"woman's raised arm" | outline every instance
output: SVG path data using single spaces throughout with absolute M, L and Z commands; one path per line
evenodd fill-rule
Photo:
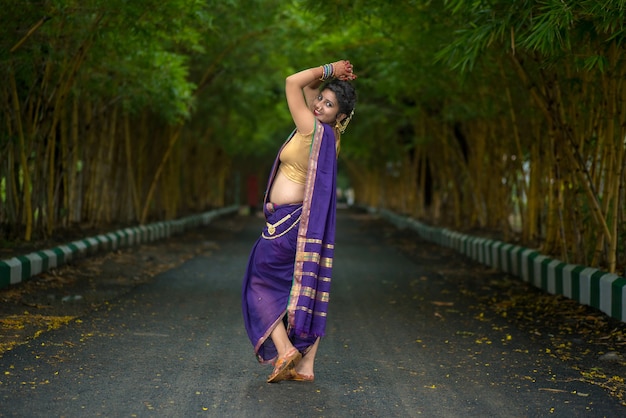
M 287 77 L 285 85 L 285 92 L 290 113 L 298 131 L 303 134 L 307 134 L 313 131 L 315 121 L 315 117 L 311 107 L 314 99 L 318 93 L 318 89 L 322 81 L 331 77 L 347 80 L 351 80 L 357 77 L 352 72 L 352 66 L 348 60 L 341 60 L 336 62 L 322 66 L 306 69 Z

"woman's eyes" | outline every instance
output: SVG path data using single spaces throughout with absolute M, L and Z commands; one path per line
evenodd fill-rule
M 328 101 L 326 101 L 325 104 L 327 107 L 331 107 L 333 106 L 332 102 Z M 320 94 L 317 98 L 318 101 L 322 101 L 323 100 L 323 96 L 321 95 Z

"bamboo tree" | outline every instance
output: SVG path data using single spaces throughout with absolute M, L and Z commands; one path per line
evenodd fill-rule
M 510 234 L 509 214 L 519 214 L 522 243 L 538 246 L 571 262 L 589 262 L 616 270 L 626 259 L 619 243 L 624 234 L 624 103 L 622 34 L 618 29 L 625 15 L 616 2 L 482 2 L 451 0 L 442 3 L 368 1 L 363 4 L 265 1 L 256 20 L 239 11 L 259 6 L 256 0 L 239 0 L 231 2 L 87 0 L 78 8 L 69 0 L 52 5 L 15 4 L 2 0 L 19 30 L 0 29 L 0 61 L 11 64 L 13 78 L 1 67 L 7 82 L 0 95 L 7 135 L 0 146 L 7 158 L 0 171 L 7 195 L 0 208 L 0 220 L 18 215 L 34 234 L 51 234 L 59 226 L 75 223 L 144 222 L 230 203 L 235 177 L 268 169 L 267 162 L 255 167 L 240 162 L 270 160 L 293 125 L 284 103 L 284 77 L 294 70 L 342 56 L 353 60 L 360 76 L 355 82 L 360 95 L 354 120 L 342 141 L 340 168 L 348 173 L 360 204 L 388 207 L 435 224 L 466 228 L 483 227 Z M 464 133 L 464 145 L 458 142 L 458 132 Z M 323 29 L 325 37 L 311 37 Z
M 25 225 L 26 229 L 24 233 L 24 239 L 30 242 L 33 225 L 31 198 L 31 188 L 30 173 L 28 167 L 26 143 L 22 122 L 21 109 L 15 78 L 14 71 L 9 72 L 9 80 L 12 93 L 12 99 L 19 143 L 19 157 L 22 169 L 23 183 L 23 211 L 25 218 Z
M 459 0 L 447 2 L 453 10 L 474 19 L 472 28 L 464 29 L 463 38 L 452 43 L 441 55 L 452 59 L 459 68 L 471 69 L 483 52 L 490 48 L 505 48 L 516 73 L 545 117 L 549 136 L 563 153 L 563 158 L 551 163 L 558 174 L 556 186 L 549 195 L 549 207 L 556 209 L 547 213 L 547 226 L 544 247 L 549 251 L 554 251 L 554 243 L 560 242 L 561 254 L 566 257 L 571 248 L 569 235 L 575 235 L 577 226 L 565 222 L 563 214 L 569 188 L 565 187 L 570 172 L 578 176 L 577 183 L 582 186 L 599 233 L 596 242 L 606 241 L 611 248 L 616 237 L 609 229 L 608 222 L 615 193 L 615 181 L 611 179 L 612 160 L 603 158 L 596 160 L 590 159 L 584 146 L 588 134 L 581 126 L 591 126 L 584 116 L 589 115 L 593 118 L 598 113 L 597 102 L 576 99 L 576 90 L 569 89 L 566 96 L 559 80 L 572 78 L 574 64 L 578 73 L 593 72 L 592 67 L 585 69 L 580 66 L 571 52 L 571 42 L 573 38 L 585 42 L 595 39 L 596 45 L 584 46 L 583 51 L 602 51 L 604 42 L 609 38 L 603 35 L 592 38 L 579 35 L 576 25 L 577 19 L 600 18 L 595 22 L 602 22 L 606 14 L 590 2 L 581 2 L 572 8 L 558 2 L 549 3 L 542 9 L 535 9 L 531 3 L 520 9 L 499 1 L 491 14 L 481 14 L 486 5 Z M 604 140 L 613 141 L 615 136 L 610 129 L 602 129 L 597 131 L 606 136 L 599 139 L 601 144 Z M 581 103 L 590 103 L 593 111 L 580 114 Z M 614 251 L 606 259 L 610 269 L 614 269 Z M 602 13 L 602 17 L 587 14 L 592 9 L 597 13 Z M 605 151 L 597 148 L 598 155 L 604 155 Z M 599 185 L 611 185 L 612 191 Z M 552 65 L 553 62 L 562 62 L 561 66 Z M 608 40 L 609 50 L 613 41 Z M 586 232 L 590 237 L 595 232 Z M 596 23 L 596 29 L 603 25 Z

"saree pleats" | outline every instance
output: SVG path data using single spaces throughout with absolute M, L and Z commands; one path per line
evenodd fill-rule
M 336 154 L 334 134 L 329 125 L 317 124 L 310 154 L 304 202 L 297 205 L 274 205 L 266 200 L 279 163 L 277 157 L 268 184 L 264 209 L 266 226 L 252 249 L 243 283 L 242 305 L 245 327 L 259 361 L 264 363 L 272 361 L 277 355 L 277 350 L 269 336 L 279 322 L 287 319 L 287 329 L 291 342 L 302 352 L 306 352 L 317 338 L 324 335 L 329 301 L 334 243 L 336 199 Z

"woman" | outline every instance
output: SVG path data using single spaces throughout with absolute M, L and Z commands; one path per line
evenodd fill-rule
M 242 303 L 245 326 L 260 363 L 274 363 L 274 369 L 267 381 L 271 383 L 285 380 L 314 381 L 314 362 L 320 338 L 324 334 L 332 268 L 335 227 L 335 200 L 337 159 L 340 137 L 352 117 L 356 100 L 355 90 L 349 82 L 357 78 L 349 61 L 342 60 L 329 64 L 304 70 L 287 77 L 285 87 L 287 103 L 296 128 L 280 150 L 270 176 L 264 202 L 266 227 L 252 249 L 243 285 Z M 321 83 L 328 80 L 326 84 L 319 89 Z

